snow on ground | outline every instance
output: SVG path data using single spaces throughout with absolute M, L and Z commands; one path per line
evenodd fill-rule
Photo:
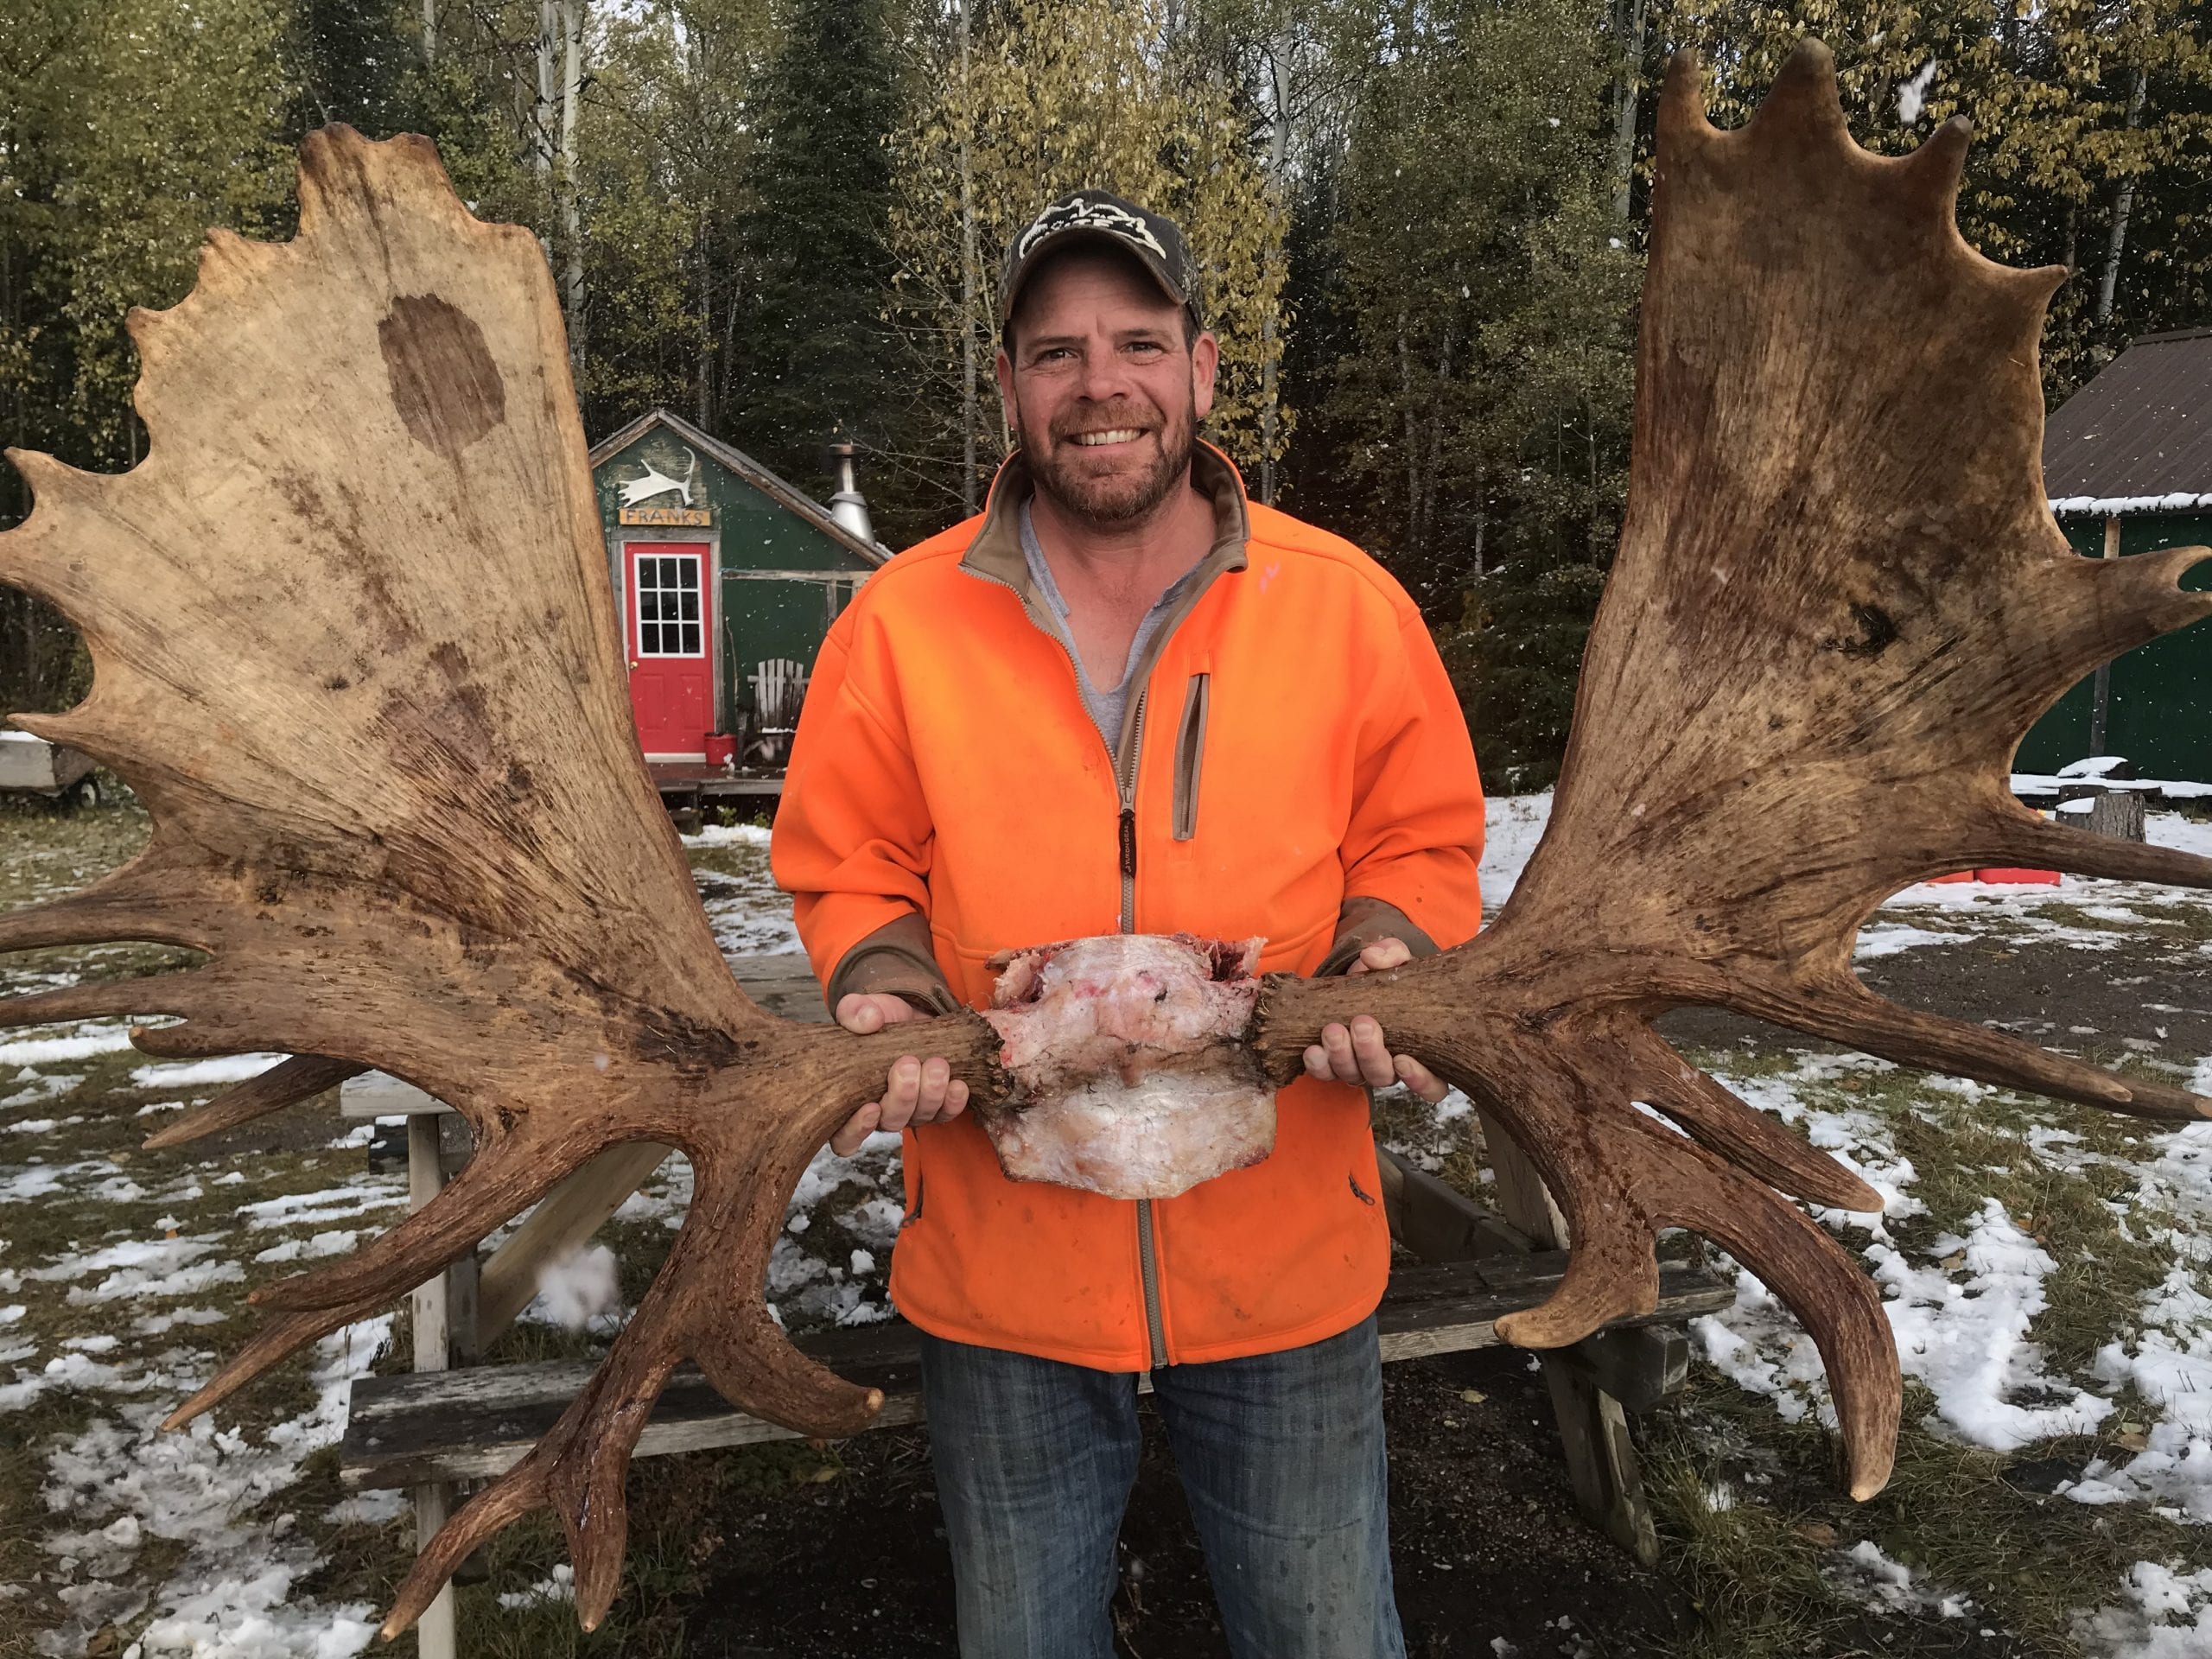
M 223 1407 L 181 1434 L 153 1437 L 150 1426 L 237 1345 L 228 1323 L 245 1279 L 348 1253 L 397 1217 L 404 1185 L 334 1142 L 307 1178 L 270 1188 L 253 1167 L 137 1164 L 68 1151 L 78 1121 L 174 1111 L 265 1066 L 275 1056 L 129 1065 L 122 1024 L 91 1021 L 15 1035 L 0 1052 L 0 1234 L 19 1205 L 70 1217 L 61 1243 L 29 1250 L 0 1238 L 0 1415 L 35 1413 L 68 1395 L 85 1409 L 35 1443 L 51 1516 L 38 1587 L 58 1595 L 68 1623 L 39 1638 L 41 1653 L 75 1653 L 107 1621 L 143 1652 L 344 1659 L 368 1645 L 373 1610 L 305 1593 L 320 1555 L 283 1501 L 308 1452 L 343 1433 L 346 1388 L 391 1334 L 387 1318 L 325 1340 L 298 1408 L 257 1427 Z M 1738 1091 L 1855 1167 L 1885 1200 L 1880 1213 L 1820 1217 L 1881 1285 L 1904 1367 L 1933 1391 L 1936 1432 L 1980 1445 L 2013 1448 L 2100 1422 L 2125 1389 L 2147 1422 L 2142 1451 L 2089 1466 L 2065 1495 L 2085 1505 L 2139 1503 L 2212 1523 L 2212 1125 L 2143 1135 L 2126 1161 L 2129 1211 L 2174 1248 L 2174 1271 L 2132 1309 L 2116 1309 L 2111 1339 L 2085 1376 L 2057 1374 L 2035 1338 L 2053 1255 L 1993 1197 L 1941 1231 L 1926 1221 L 1916 1172 L 1879 1110 L 1837 1092 L 1893 1070 L 1861 1056 L 1803 1056 L 1784 1071 L 1730 1077 Z M 770 1262 L 769 1299 L 794 1329 L 888 1318 L 887 1266 L 904 1211 L 897 1136 L 877 1135 L 850 1160 L 821 1153 L 801 1178 Z M 1913 887 L 1892 899 L 1861 933 L 1861 959 L 2004 934 L 2108 950 L 2180 899 L 2166 889 L 2069 880 L 2059 887 Z M 1755 1280 L 1741 1276 L 1735 1306 L 1696 1327 L 1707 1357 L 1792 1420 L 1828 1412 L 1816 1353 Z M 2212 1651 L 2212 1574 L 2146 1561 L 2081 1624 L 2092 1650 L 2142 1659 Z M 718 942 L 732 956 L 797 949 L 787 906 L 770 879 L 765 830 L 716 827 L 685 839 Z M 607 1335 L 622 1317 L 614 1256 L 598 1243 L 549 1272 L 526 1317 Z M 1866 1544 L 1838 1551 L 1833 1581 L 1871 1605 L 1955 1617 L 1970 1606 Z M 1552 803 L 1550 795 L 1491 799 L 1482 871 L 1487 907 L 1501 907 L 1541 837 Z M 675 1156 L 617 1214 L 622 1224 L 673 1230 L 690 1206 L 690 1170 Z M 321 1505 L 318 1525 L 378 1529 L 405 1512 L 398 1494 L 368 1493 Z M 2101 1159 L 2056 1118 L 2030 1131 L 2037 1152 L 2063 1170 Z M 2158 811 L 2151 832 L 2160 843 L 2212 854 L 2212 828 Z M 573 1592 L 560 1573 L 513 1598 L 556 1600 Z M 1465 1129 L 1464 1101 L 1438 1114 L 1440 1128 Z M 47 966 L 11 986 L 73 978 Z

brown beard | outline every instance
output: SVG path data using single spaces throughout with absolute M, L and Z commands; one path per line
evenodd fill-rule
M 1170 412 L 1166 426 L 1154 430 L 1148 416 L 1116 422 L 1094 411 L 1059 436 L 1071 437 L 1076 430 L 1112 429 L 1116 425 L 1137 427 L 1153 434 L 1159 446 L 1155 464 L 1135 478 L 1096 479 L 1084 476 L 1076 466 L 1061 464 L 1059 446 L 1052 435 L 1034 433 L 1017 402 L 1018 434 L 1036 489 L 1075 520 L 1096 531 L 1124 529 L 1147 518 L 1188 476 L 1195 443 L 1195 396 L 1187 396 L 1182 410 Z

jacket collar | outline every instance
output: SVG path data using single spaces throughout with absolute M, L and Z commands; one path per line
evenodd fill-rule
M 1001 464 L 991 486 L 982 525 L 961 562 L 963 569 L 1011 587 L 1031 606 L 1042 605 L 1042 596 L 1034 592 L 1020 540 L 1019 508 L 1034 492 L 1034 483 L 1023 453 L 1017 449 Z M 1222 451 L 1202 440 L 1192 448 L 1192 484 L 1211 499 L 1215 513 L 1215 539 L 1198 567 L 1202 586 L 1221 572 L 1245 569 L 1250 530 L 1246 493 L 1237 468 Z

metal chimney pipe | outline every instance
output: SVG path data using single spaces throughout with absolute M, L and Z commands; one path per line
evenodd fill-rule
M 839 487 L 830 499 L 830 512 L 834 519 L 858 538 L 872 546 L 875 543 L 869 511 L 855 481 L 855 447 L 850 441 L 840 440 L 830 445 L 830 452 L 836 468 Z

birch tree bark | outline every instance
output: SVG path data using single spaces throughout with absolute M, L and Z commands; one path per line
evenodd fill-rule
M 556 215 L 556 188 L 553 177 L 554 134 L 558 106 L 558 78 L 557 49 L 561 36 L 560 0 L 540 0 L 536 51 L 536 88 L 531 111 L 529 132 L 530 167 L 538 186 L 541 241 L 550 266 L 556 266 L 552 226 Z
M 2137 176 L 2131 171 L 2123 177 L 2117 190 L 2108 249 L 2095 314 L 2095 322 L 2100 332 L 2108 325 L 2114 302 L 2118 276 L 2123 257 Z M 2135 69 L 2125 122 L 2126 130 L 2132 132 L 2139 129 L 2146 98 L 2147 72 L 2140 64 Z
M 1613 215 L 1616 221 L 1624 226 L 1630 220 L 1638 100 L 1648 22 L 1648 0 L 1614 0 L 1615 39 L 1618 48 L 1618 70 L 1614 92 L 1615 124 L 1612 170 L 1615 185 Z
M 977 438 L 978 348 L 976 310 L 977 248 L 973 168 L 974 105 L 972 101 L 970 0 L 959 0 L 960 126 L 957 158 L 963 242 L 961 316 L 962 321 L 963 457 L 962 483 L 964 513 L 972 517 L 977 511 Z
M 1272 40 L 1268 49 L 1272 96 L 1271 128 L 1268 175 L 1278 202 L 1287 204 L 1290 197 L 1287 169 L 1290 121 L 1290 59 L 1297 40 L 1288 23 Z M 1261 500 L 1272 506 L 1275 498 L 1274 462 L 1279 442 L 1279 368 L 1281 352 L 1279 308 L 1270 306 L 1262 317 L 1261 379 Z M 1281 264 L 1285 253 L 1280 240 L 1270 239 L 1262 255 L 1272 270 Z
M 559 0 L 563 37 L 563 62 L 561 99 L 560 214 L 566 255 L 563 284 L 570 358 L 579 382 L 586 353 L 587 328 L 578 144 L 578 118 L 584 70 L 583 40 L 588 0 Z

